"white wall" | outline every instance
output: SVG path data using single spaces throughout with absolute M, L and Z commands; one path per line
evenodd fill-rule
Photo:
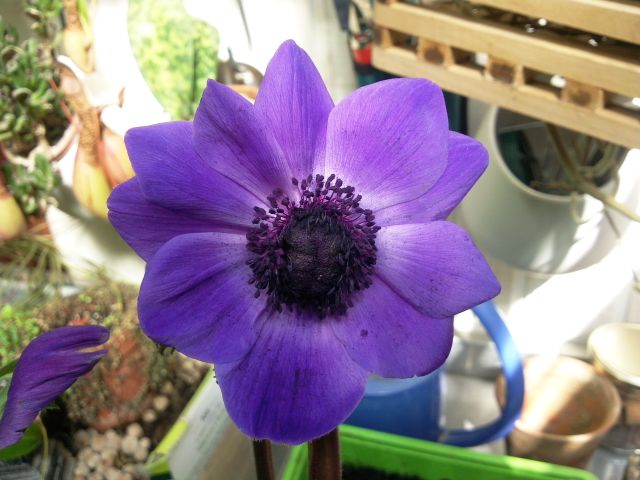
M 357 87 L 356 78 L 352 68 L 347 43 L 346 33 L 340 30 L 335 9 L 332 0 L 242 0 L 252 42 L 249 47 L 239 9 L 237 0 L 185 0 L 189 12 L 213 24 L 218 28 L 221 38 L 221 55 L 225 46 L 230 46 L 236 60 L 250 64 L 264 72 L 270 58 L 281 43 L 291 38 L 307 51 L 320 71 L 334 100 L 338 101 Z

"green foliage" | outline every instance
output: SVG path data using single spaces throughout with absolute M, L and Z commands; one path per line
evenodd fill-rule
M 15 165 L 6 164 L 1 166 L 7 186 L 18 203 L 25 215 L 35 215 L 40 216 L 44 215 L 47 205 L 53 203 L 53 192 L 60 184 L 60 177 L 57 171 L 55 171 L 52 164 L 44 155 L 38 154 L 35 157 L 34 168 L 33 170 L 24 165 L 19 164 Z
M 11 382 L 12 374 L 8 372 L 8 374 L 0 376 L 0 416 L 1 416 L 7 401 L 8 394 L 8 390 Z
M 192 98 L 191 113 L 190 120 L 193 116 L 198 106 L 208 79 L 216 77 L 218 60 L 218 48 L 219 40 L 217 30 L 206 23 L 202 21 L 197 21 L 195 25 L 195 32 L 193 40 L 194 50 L 194 67 L 191 100 Z
M 0 298 L 5 298 L 7 302 L 12 302 L 14 310 L 27 310 L 39 306 L 42 302 L 59 293 L 61 287 L 70 283 L 60 254 L 53 241 L 42 235 L 26 234 L 12 240 L 0 242 L 0 258 L 6 259 L 0 263 L 0 276 L 4 281 L 0 286 Z M 0 332 L 4 321 L 0 312 Z M 17 293 L 15 286 L 21 285 Z M 0 365 L 2 358 L 0 353 Z
M 10 382 L 10 376 L 14 371 L 17 364 L 17 360 L 14 360 L 0 367 L 0 391 L 3 386 L 4 377 L 6 377 L 7 382 Z M 0 411 L 4 403 L 2 402 L 6 401 L 6 397 L 0 397 Z
M 29 454 L 39 447 L 43 440 L 41 428 L 37 424 L 33 423 L 25 432 L 21 440 L 14 444 L 6 448 L 0 450 L 0 461 L 5 461 L 19 458 Z M 15 362 L 10 362 L 12 363 L 0 368 L 0 416 L 2 415 L 7 399 L 9 387 L 11 383 L 12 373 L 15 367 Z
M 22 438 L 16 443 L 4 449 L 0 449 L 0 461 L 6 461 L 20 458 L 33 452 L 42 444 L 43 438 L 43 433 L 41 429 L 37 424 L 33 423 L 25 432 Z
M 91 34 L 92 29 L 91 25 L 91 21 L 90 17 L 89 8 L 87 4 L 87 0 L 77 0 L 77 8 L 81 24 L 83 29 L 87 34 Z
M 38 143 L 38 135 L 43 135 L 49 144 L 53 144 L 62 134 L 68 124 L 61 108 L 62 94 L 54 87 L 60 82 L 53 64 L 52 54 L 47 45 L 32 38 L 21 42 L 15 29 L 6 25 L 0 16 L 0 140 L 15 154 L 26 156 Z
M 30 341 L 37 337 L 41 332 L 38 322 L 32 315 L 30 311 L 25 311 L 19 310 L 10 305 L 4 305 L 0 311 L 0 365 L 6 364 L 18 358 L 20 354 Z
M 34 32 L 43 40 L 54 39 L 57 29 L 57 25 L 63 8 L 62 0 L 24 0 L 25 12 L 34 22 L 31 27 Z
M 138 65 L 149 87 L 160 103 L 174 120 L 187 120 L 192 118 L 206 84 L 206 78 L 215 78 L 217 69 L 218 33 L 214 27 L 189 15 L 186 11 L 182 0 L 129 0 L 128 24 L 129 38 Z

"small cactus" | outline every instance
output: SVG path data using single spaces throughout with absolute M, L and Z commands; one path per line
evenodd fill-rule
M 119 427 L 142 418 L 144 412 L 150 408 L 152 400 L 165 382 L 171 379 L 172 364 L 178 358 L 165 355 L 140 330 L 137 317 L 137 293 L 135 288 L 127 285 L 106 283 L 79 294 L 59 299 L 48 304 L 34 313 L 44 331 L 70 324 L 99 324 L 111 329 L 111 337 L 107 345 L 108 353 L 98 367 L 78 381 L 66 394 L 65 401 L 69 416 L 72 420 L 101 431 Z

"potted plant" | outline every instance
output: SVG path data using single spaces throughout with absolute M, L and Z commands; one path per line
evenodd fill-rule
M 61 465 L 59 479 L 72 474 L 82 477 L 93 475 L 102 478 L 116 473 L 125 474 L 131 479 L 148 478 L 144 465 L 153 449 L 163 440 L 200 384 L 207 370 L 206 365 L 159 348 L 143 334 L 139 327 L 136 310 L 137 291 L 134 287 L 102 279 L 96 285 L 74 294 L 51 299 L 38 308 L 28 310 L 7 306 L 1 311 L 0 336 L 0 363 L 4 364 L 18 357 L 22 349 L 38 335 L 72 325 L 101 325 L 109 328 L 111 335 L 106 345 L 108 353 L 92 371 L 80 379 L 57 401 L 57 408 L 44 412 L 42 418 L 49 444 L 49 463 Z M 24 452 L 23 462 L 37 464 L 41 456 L 39 451 Z M 40 442 L 33 442 L 32 447 L 37 447 Z
M 113 187 L 134 174 L 124 146 L 122 122 L 127 120 L 117 105 L 93 105 L 92 100 L 93 96 L 86 88 L 82 71 L 67 57 L 59 57 L 62 87 L 79 120 L 80 127 L 78 144 L 72 155 L 66 157 L 58 163 L 62 182 L 56 192 L 58 204 L 47 211 L 47 217 L 55 246 L 59 251 L 75 283 L 90 282 L 95 266 L 104 266 L 106 273 L 114 279 L 127 282 L 137 282 L 143 273 L 142 263 L 132 254 L 130 249 L 115 233 L 106 220 L 107 211 L 106 201 Z M 111 115 L 115 111 L 120 115 Z
M 76 133 L 72 111 L 62 90 L 59 65 L 55 59 L 55 48 L 58 43 L 62 5 L 60 0 L 29 0 L 22 2 L 24 12 L 31 22 L 29 39 L 21 40 L 17 29 L 0 18 L 0 151 L 0 269 L 4 281 L 2 287 L 3 301 L 11 301 L 17 292 L 14 287 L 18 284 L 26 285 L 35 298 L 45 284 L 60 286 L 65 278 L 61 259 L 51 241 L 49 227 L 45 217 L 46 211 L 57 204 L 57 190 L 61 182 L 58 166 L 65 157 L 74 156 Z
M 3 180 L 0 192 L 4 197 L 8 191 L 13 195 L 22 213 L 29 220 L 28 225 L 40 224 L 48 205 L 54 203 L 53 193 L 60 181 L 54 164 L 68 151 L 75 136 L 71 114 L 60 89 L 60 77 L 54 58 L 54 46 L 57 34 L 57 19 L 61 11 L 61 5 L 58 1 L 31 0 L 25 4 L 25 12 L 34 21 L 31 28 L 35 36 L 21 41 L 15 28 L 8 25 L 0 18 L 0 50 L 2 57 L 0 64 L 0 158 Z M 18 225 L 21 221 L 20 216 L 14 213 L 15 222 L 14 233 L 24 231 Z M 4 207 L 3 217 L 7 214 Z
M 83 2 L 65 1 L 66 26 L 74 25 L 75 35 L 83 39 L 88 50 L 65 48 L 70 58 L 60 57 L 64 89 L 80 121 L 79 146 L 75 157 L 60 163 L 62 186 L 59 191 L 60 205 L 48 212 L 55 244 L 66 260 L 75 281 L 83 282 L 93 265 L 105 265 L 109 275 L 118 280 L 136 283 L 142 278 L 144 266 L 106 221 L 106 199 L 114 187 L 134 175 L 123 141 L 124 134 L 129 128 L 169 120 L 169 114 L 175 119 L 190 119 L 206 79 L 215 77 L 217 56 L 217 32 L 210 26 L 189 16 L 180 1 L 163 1 L 151 9 L 135 2 L 97 2 L 89 16 Z M 157 63 L 166 60 L 172 66 L 165 68 Z M 91 72 L 87 65 L 95 67 Z M 152 23 L 154 28 L 145 28 Z

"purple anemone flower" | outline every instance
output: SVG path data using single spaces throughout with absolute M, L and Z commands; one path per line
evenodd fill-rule
M 117 231 L 148 264 L 139 297 L 139 316 L 144 332 L 157 342 L 214 365 L 227 410 L 240 429 L 250 437 L 297 444 L 326 434 L 347 418 L 362 398 L 367 377 L 372 372 L 389 378 L 428 374 L 442 364 L 452 347 L 453 315 L 496 296 L 500 286 L 479 250 L 461 228 L 445 220 L 487 166 L 487 153 L 476 140 L 449 131 L 442 91 L 426 79 L 394 79 L 361 88 L 335 106 L 310 58 L 291 40 L 281 46 L 270 63 L 254 106 L 224 85 L 209 80 L 193 122 L 173 122 L 132 129 L 124 139 L 137 176 L 116 188 L 109 199 L 109 217 Z
M 32 341 L 24 350 L 13 373 L 3 414 L 0 420 L 0 449 L 10 446 L 20 440 L 25 429 L 29 427 L 40 411 L 66 390 L 80 377 L 89 372 L 107 351 L 95 349 L 107 341 L 110 332 L 105 328 L 98 326 L 70 326 L 56 329 L 43 334 Z

